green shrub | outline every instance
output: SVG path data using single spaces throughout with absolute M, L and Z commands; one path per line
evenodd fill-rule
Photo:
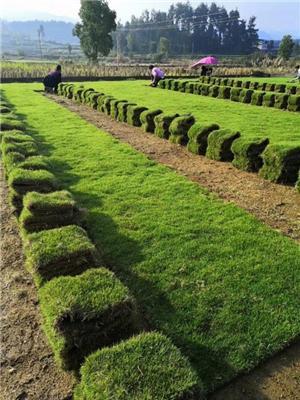
M 261 155 L 264 150 L 269 143 L 269 138 L 253 138 L 251 139 L 240 137 L 233 142 L 231 149 L 234 155 L 234 158 L 232 162 L 235 167 L 242 170 L 250 172 L 257 172 L 263 166 L 263 161 Z
M 248 89 L 250 86 L 251 82 L 249 81 L 244 81 L 242 84 L 242 88 Z
M 219 91 L 219 86 L 215 85 L 213 85 L 209 87 L 209 96 L 214 97 L 218 97 Z
M 273 92 L 275 89 L 275 84 L 273 83 L 267 83 L 265 89 L 267 92 L 269 91 Z
M 3 155 L 2 159 L 6 175 L 9 176 L 10 172 L 22 162 L 25 160 L 25 156 L 23 154 L 16 152 L 8 152 L 10 153 L 3 154 Z
M 25 195 L 23 199 L 23 209 L 19 218 L 20 226 L 27 232 L 37 232 L 43 230 L 51 229 L 69 225 L 75 225 L 80 224 L 82 217 L 82 212 L 80 211 L 70 193 L 66 191 L 58 191 L 47 194 L 43 194 L 35 192 L 30 192 Z
M 280 109 L 286 109 L 288 105 L 288 101 L 289 95 L 288 95 L 284 93 L 276 93 L 275 96 L 275 100 L 274 107 Z
M 219 125 L 215 124 L 208 125 L 204 125 L 200 123 L 196 123 L 189 129 L 188 133 L 188 137 L 189 139 L 187 147 L 189 151 L 195 154 L 198 154 L 205 155 L 207 147 L 207 144 L 208 136 L 212 131 L 217 130 L 219 129 Z
M 275 89 L 274 87 L 275 92 L 284 93 L 286 90 L 286 85 L 284 84 L 275 84 Z
M 162 110 L 158 109 L 156 110 L 147 110 L 141 113 L 140 118 L 141 124 L 142 122 L 142 127 L 145 132 L 154 133 L 155 129 L 155 127 L 154 118 L 158 115 L 162 113 Z
M 39 300 L 44 322 L 43 326 L 56 358 L 61 367 L 67 370 L 77 370 L 86 356 L 98 349 L 115 343 L 129 336 L 137 330 L 137 316 L 135 302 L 128 290 L 116 277 L 112 272 L 104 268 L 88 270 L 81 275 L 73 277 L 68 276 L 55 278 L 39 290 Z
M 289 95 L 288 101 L 288 105 L 287 107 L 289 111 L 292 111 L 296 112 L 300 111 L 300 96 L 298 95 Z
M 26 157 L 28 156 L 37 155 L 38 153 L 38 148 L 36 143 L 31 141 L 25 141 L 27 142 L 13 143 L 2 143 L 1 145 L 3 154 L 6 154 L 10 152 L 17 152 L 22 154 Z
M 126 102 L 122 103 L 119 103 L 118 106 L 118 113 L 117 120 L 120 122 L 127 122 L 127 111 L 129 106 L 138 106 L 134 103 Z
M 130 105 L 132 106 L 128 106 L 127 111 L 127 123 L 134 126 L 140 127 L 142 124 L 140 118 L 140 116 L 144 111 L 149 110 L 145 107 L 141 106 L 134 106 Z
M 205 84 L 205 83 L 201 85 L 201 95 L 206 96 L 210 95 L 209 94 L 210 85 L 209 84 Z
M 118 104 L 122 102 L 123 103 L 127 103 L 128 101 L 124 99 L 120 100 L 115 99 L 111 101 L 110 105 L 111 109 L 110 114 L 112 118 L 117 119 L 118 113 Z
M 1 117 L 0 123 L 0 127 L 1 131 L 17 130 L 21 131 L 25 131 L 26 128 L 24 123 L 22 121 L 16 120 L 12 118 L 5 117 Z
M 264 96 L 266 92 L 262 91 L 254 91 L 251 98 L 251 104 L 253 105 L 260 106 L 262 105 Z
M 169 128 L 170 134 L 169 138 L 170 142 L 177 144 L 186 145 L 188 141 L 188 132 L 191 127 L 195 122 L 195 118 L 191 115 L 186 115 L 188 116 L 180 116 L 175 118 L 171 123 Z
M 158 137 L 168 139 L 170 135 L 170 133 L 169 128 L 171 123 L 175 118 L 179 116 L 179 114 L 167 114 L 161 113 L 163 114 L 160 114 L 154 118 L 155 128 L 154 132 Z
M 228 86 L 220 86 L 218 98 L 223 99 L 229 99 L 230 97 L 231 92 L 232 88 Z
M 94 246 L 88 237 L 86 233 L 81 227 L 72 225 L 62 227 L 43 231 L 26 235 L 24 248 L 26 257 L 26 265 L 29 271 L 33 276 L 37 286 L 41 286 L 47 281 L 57 276 L 70 275 L 77 275 L 96 265 L 96 251 Z
M 97 399 L 106 400 L 179 400 L 204 399 L 202 386 L 199 382 L 196 374 L 191 367 L 187 358 L 181 355 L 180 351 L 175 347 L 169 339 L 160 333 L 151 332 L 141 334 L 112 347 L 99 350 L 87 358 L 81 369 L 81 382 L 75 389 L 74 400 L 93 400 Z M 100 380 L 99 377 L 106 377 Z
M 237 102 L 241 101 L 238 99 L 240 99 L 239 97 L 242 90 L 246 90 L 239 87 L 232 87 L 230 95 L 230 100 L 233 101 Z
M 210 133 L 208 137 L 208 144 L 206 154 L 207 157 L 218 161 L 232 161 L 234 156 L 231 150 L 231 146 L 234 140 L 240 137 L 240 133 L 229 129 L 219 129 L 221 130 L 216 130 Z
M 300 146 L 292 148 L 281 145 L 269 145 L 262 154 L 263 161 L 264 163 L 262 167 L 259 172 L 260 176 L 266 179 L 270 180 L 274 182 L 286 184 L 295 184 L 298 178 L 298 172 L 300 168 Z
M 263 98 L 263 106 L 269 107 L 273 107 L 275 102 L 275 93 L 270 92 L 266 92 L 266 93 Z
M 254 91 L 251 89 L 242 89 L 239 96 L 239 100 L 241 103 L 245 103 L 247 104 L 251 103 L 251 101 L 252 95 Z

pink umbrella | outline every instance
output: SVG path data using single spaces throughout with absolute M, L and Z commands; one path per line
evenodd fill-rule
M 216 65 L 218 63 L 218 59 L 217 58 L 212 56 L 207 56 L 209 57 L 205 57 L 194 63 L 191 67 L 192 68 L 196 68 L 201 65 Z

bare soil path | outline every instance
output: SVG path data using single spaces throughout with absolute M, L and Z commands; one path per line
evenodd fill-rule
M 0 299 L 1 315 L 0 327 L 1 353 L 0 357 L 1 365 L 1 381 L 0 400 L 66 400 L 71 398 L 74 379 L 71 375 L 63 372 L 56 366 L 53 355 L 42 330 L 36 289 L 30 275 L 25 269 L 21 241 L 16 220 L 8 204 L 7 193 L 7 187 L 4 179 L 2 166 L 0 166 L 0 195 L 1 249 L 1 295 Z
M 185 147 L 173 144 L 154 135 L 145 133 L 139 128 L 115 121 L 105 114 L 96 111 L 85 105 L 77 104 L 70 100 L 53 95 L 47 95 L 61 105 L 76 113 L 99 128 L 100 128 L 145 154 L 150 158 L 171 168 L 214 193 L 225 201 L 232 202 L 249 212 L 269 226 L 300 242 L 300 196 L 293 187 L 278 185 L 260 178 L 257 174 L 244 172 L 233 167 L 230 163 L 218 162 L 210 160 L 206 157 L 195 155 L 187 151 Z

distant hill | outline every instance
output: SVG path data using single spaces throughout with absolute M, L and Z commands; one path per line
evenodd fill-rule
M 25 21 L 5 21 L 1 20 L 1 27 L 2 33 L 6 36 L 19 37 L 21 36 L 34 40 L 38 38 L 37 31 L 42 24 L 43 26 L 45 35 L 44 40 L 46 41 L 50 41 L 64 44 L 68 43 L 73 44 L 79 44 L 78 38 L 72 35 L 72 31 L 74 27 L 73 23 L 61 21 L 45 21 L 41 20 Z

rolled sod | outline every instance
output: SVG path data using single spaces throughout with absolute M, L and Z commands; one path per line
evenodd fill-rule
M 262 105 L 264 96 L 266 92 L 264 91 L 260 91 L 256 90 L 258 91 L 254 91 L 251 98 L 251 104 L 253 105 L 260 106 Z
M 33 138 L 29 135 L 22 132 L 23 131 L 19 131 L 14 130 L 14 131 L 5 131 L 2 137 L 2 143 L 8 144 L 9 143 L 19 143 L 30 142 L 34 143 L 35 142 Z
M 0 107 L 0 113 L 3 114 L 7 114 L 11 112 L 11 109 L 9 107 L 2 105 Z
M 287 107 L 289 111 L 299 112 L 300 110 L 300 96 L 298 95 L 290 95 L 288 99 L 288 105 Z
M 239 95 L 239 101 L 242 103 L 248 104 L 252 102 L 251 101 L 252 95 L 254 91 L 250 89 L 242 89 L 242 90 Z
M 26 129 L 25 124 L 21 121 L 6 117 L 1 117 L 0 123 L 0 127 L 1 131 L 16 130 L 24 131 Z
M 229 86 L 220 86 L 218 97 L 218 98 L 223 99 L 229 99 L 230 97 L 232 88 Z
M 179 86 L 180 82 L 179 80 L 176 80 L 172 81 L 171 85 L 171 89 L 175 91 L 178 91 L 179 90 Z
M 140 127 L 142 124 L 141 120 L 140 119 L 141 114 L 145 111 L 149 109 L 148 108 L 141 106 L 128 106 L 127 111 L 127 123 L 134 126 Z
M 169 138 L 170 142 L 177 144 L 186 145 L 188 142 L 188 132 L 191 127 L 195 122 L 195 118 L 191 115 L 186 115 L 188 116 L 180 116 L 174 119 L 171 123 L 169 128 L 170 134 Z
M 23 154 L 16 152 L 10 152 L 8 153 L 3 155 L 2 159 L 6 175 L 9 176 L 10 172 L 22 162 L 26 161 L 25 160 L 25 156 Z
M 97 109 L 98 103 L 98 98 L 104 95 L 102 94 L 104 93 L 96 92 L 91 92 L 89 96 L 88 103 L 93 109 Z
M 280 109 L 286 109 L 288 105 L 288 101 L 289 95 L 284 93 L 277 93 L 276 92 L 275 97 L 274 107 Z
M 141 334 L 112 347 L 99 350 L 87 358 L 81 369 L 81 382 L 75 389 L 74 400 L 94 400 L 98 399 L 105 400 L 181 400 L 204 399 L 203 395 L 202 386 L 188 361 L 172 343 L 169 339 L 160 333 L 151 332 Z
M 269 92 L 273 92 L 275 89 L 275 84 L 273 83 L 267 83 L 265 89 L 268 93 L 269 90 Z
M 210 133 L 208 137 L 208 144 L 206 154 L 207 157 L 218 161 L 233 161 L 234 155 L 231 149 L 231 144 L 232 146 L 233 141 L 240 137 L 240 133 L 229 129 L 219 129 L 221 130 L 216 130 Z
M 81 223 L 82 213 L 70 193 L 66 191 L 58 191 L 47 194 L 43 194 L 35 192 L 31 192 L 26 194 L 23 199 L 23 209 L 19 219 L 20 226 L 27 232 L 37 232 L 43 230 L 51 229 L 69 225 L 77 225 Z
M 111 105 L 112 101 L 116 100 L 115 98 L 111 96 L 108 96 L 104 98 L 102 109 L 105 114 L 110 115 L 111 115 Z
M 138 322 L 135 301 L 127 289 L 112 272 L 104 268 L 91 269 L 80 275 L 73 277 L 69 276 L 56 278 L 45 284 L 39 291 L 40 306 L 43 317 L 43 327 L 53 350 L 57 361 L 62 368 L 68 370 L 77 370 L 87 355 L 100 348 L 111 345 L 127 338 L 137 331 Z
M 275 102 L 275 93 L 270 92 L 266 92 L 266 93 L 263 98 L 263 102 L 262 105 L 266 107 L 273 107 Z
M 230 96 L 230 100 L 233 101 L 238 102 L 240 101 L 240 97 L 239 97 L 242 90 L 244 90 L 240 87 L 232 87 Z
M 116 99 L 111 101 L 111 112 L 110 114 L 112 118 L 117 119 L 118 113 L 118 104 L 121 103 L 126 103 L 127 101 L 126 99 L 120 100 L 119 100 Z
M 140 116 L 140 120 L 142 124 L 142 129 L 146 132 L 150 133 L 154 133 L 155 129 L 155 125 L 154 118 L 158 115 L 162 114 L 163 111 L 159 109 L 155 109 L 157 110 L 146 110 L 142 112 Z
M 160 114 L 154 118 L 155 128 L 154 132 L 158 137 L 168 139 L 170 135 L 170 133 L 169 128 L 171 123 L 175 118 L 179 116 L 179 114 L 167 114 L 161 113 L 163 114 Z
M 209 84 L 205 84 L 205 83 L 201 85 L 201 95 L 206 96 L 210 95 L 209 94 L 210 86 Z M 221 89 L 221 87 L 219 90 L 219 94 Z
M 2 146 L 1 144 L 3 154 L 6 154 L 10 152 L 18 152 L 22 154 L 27 157 L 30 156 L 37 155 L 38 153 L 38 147 L 36 143 L 32 141 L 24 141 L 26 142 L 16 143 L 2 143 Z
M 275 84 L 275 89 L 274 87 L 275 92 L 284 93 L 286 90 L 286 85 L 284 84 Z
M 127 111 L 129 106 L 137 106 L 137 104 L 128 102 L 122 102 L 118 104 L 118 111 L 117 120 L 120 122 L 127 122 Z
M 209 96 L 214 97 L 218 97 L 219 91 L 219 86 L 215 85 L 211 85 L 213 86 L 210 86 L 209 91 Z
M 208 139 L 208 135 L 213 131 L 219 129 L 219 125 L 216 124 L 206 125 L 200 123 L 196 123 L 189 129 L 188 134 L 188 136 L 189 140 L 187 146 L 188 150 L 194 154 L 198 154 L 205 155 L 208 143 L 207 144 Z
M 294 85 L 286 85 L 286 93 L 289 94 L 296 94 L 297 87 Z
M 234 158 L 232 162 L 235 167 L 242 170 L 250 172 L 257 172 L 263 166 L 263 161 L 261 155 L 264 150 L 269 143 L 269 138 L 255 138 L 251 139 L 240 137 L 233 142 L 231 149 L 234 155 Z
M 278 183 L 289 184 L 294 185 L 298 178 L 298 172 L 300 168 L 300 147 L 298 146 L 293 148 L 280 145 L 274 145 L 270 144 L 265 150 L 262 154 L 263 161 L 264 163 L 262 167 L 259 172 L 260 176 L 264 178 Z
M 94 246 L 88 237 L 85 231 L 80 227 L 73 225 L 52 229 L 30 234 L 25 237 L 25 246 L 26 264 L 29 271 L 33 276 L 37 286 L 41 286 L 47 281 L 55 277 L 66 275 L 77 275 L 96 265 L 96 251 Z
M 249 89 L 256 90 L 258 89 L 259 83 L 260 82 L 251 82 L 249 88 Z
M 160 87 L 158 88 L 165 89 L 166 87 L 166 80 L 164 79 L 160 81 L 158 85 Z
M 48 193 L 52 191 L 57 190 L 58 184 L 56 179 L 53 174 L 45 170 L 28 170 L 20 168 L 17 167 L 11 170 L 9 174 L 8 183 L 10 187 L 10 193 L 9 198 L 11 203 L 16 209 L 17 213 L 21 212 L 22 207 L 22 203 L 23 197 L 26 193 L 33 191 L 44 193 Z
M 251 82 L 249 81 L 244 81 L 242 84 L 242 88 L 247 88 L 247 90 L 250 86 Z
M 18 165 L 19 168 L 31 170 L 48 170 L 50 167 L 50 163 L 48 158 L 43 156 L 32 156 L 28 157 Z

